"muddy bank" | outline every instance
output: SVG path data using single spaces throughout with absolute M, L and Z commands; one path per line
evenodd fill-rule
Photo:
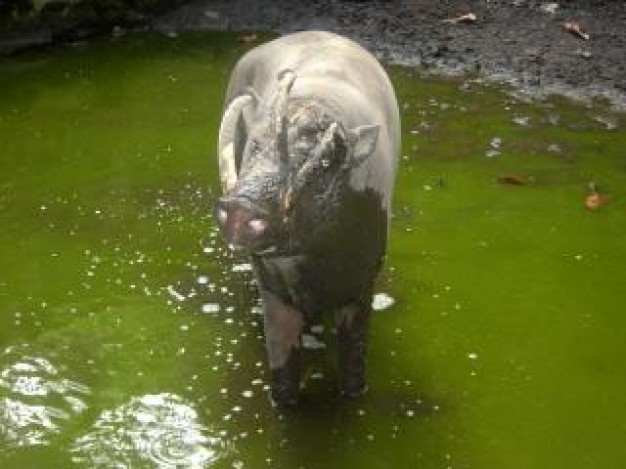
M 463 1 L 399 0 L 377 1 L 318 0 L 304 1 L 281 0 L 198 0 L 154 20 L 153 27 L 166 34 L 174 34 L 187 30 L 271 30 L 283 33 L 306 29 L 323 29 L 337 32 L 357 40 L 384 60 L 394 63 L 422 66 L 438 73 L 477 74 L 492 79 L 511 83 L 523 92 L 536 97 L 557 92 L 583 101 L 603 96 L 619 109 L 626 109 L 626 73 L 624 55 L 626 48 L 626 2 L 596 1 L 579 1 L 543 2 L 527 0 L 473 0 Z M 565 31 L 565 22 L 576 23 L 582 34 Z M 458 17 L 469 12 L 475 15 L 475 21 L 455 21 Z
M 604 97 L 616 108 L 626 110 L 626 2 L 601 0 L 569 0 L 553 1 L 517 0 L 248 0 L 195 0 L 159 16 L 147 12 L 139 15 L 119 15 L 96 20 L 90 14 L 83 18 L 79 15 L 70 22 L 66 14 L 60 24 L 42 22 L 25 29 L 0 34 L 0 55 L 55 43 L 83 41 L 98 35 L 123 35 L 128 29 L 155 30 L 167 35 L 173 35 L 192 30 L 224 30 L 243 31 L 268 30 L 284 33 L 308 29 L 330 30 L 353 38 L 387 62 L 415 66 L 434 73 L 475 75 L 512 84 L 520 93 L 535 97 L 559 93 L 583 101 Z M 579 33 L 564 30 L 567 23 L 579 28 Z

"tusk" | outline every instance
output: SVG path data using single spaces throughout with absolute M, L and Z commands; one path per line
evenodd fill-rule
M 235 185 L 237 181 L 237 175 L 234 152 L 234 143 L 230 142 L 219 154 L 219 158 L 220 178 L 222 190 L 224 194 L 228 193 Z
M 234 99 L 229 105 L 225 112 L 220 126 L 218 148 L 220 175 L 221 184 L 223 192 L 225 193 L 231 190 L 237 182 L 237 177 L 236 164 L 234 150 L 235 134 L 238 122 L 241 117 L 242 111 L 253 102 L 253 97 L 249 95 L 243 95 Z

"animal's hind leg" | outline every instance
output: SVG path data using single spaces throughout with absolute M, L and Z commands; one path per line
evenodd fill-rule
M 339 368 L 339 376 L 342 393 L 352 398 L 363 394 L 367 391 L 366 376 L 366 354 L 371 305 L 351 304 L 339 310 L 337 317 Z
M 277 296 L 267 291 L 263 291 L 262 296 L 264 311 L 266 345 L 271 376 L 271 394 L 273 402 L 280 406 L 297 404 L 299 386 L 299 374 L 300 338 L 304 323 L 303 314 L 292 306 L 287 304 Z

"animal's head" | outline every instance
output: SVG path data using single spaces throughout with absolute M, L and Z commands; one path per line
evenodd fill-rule
M 296 78 L 292 71 L 286 70 L 278 75 L 277 89 L 271 102 L 263 103 L 253 91 L 236 98 L 230 103 L 224 114 L 219 136 L 219 164 L 223 196 L 217 201 L 216 216 L 222 233 L 231 246 L 258 253 L 284 249 L 292 239 L 294 230 L 302 233 L 295 224 L 312 224 L 326 217 L 334 205 L 340 203 L 341 191 L 354 169 L 362 164 L 373 152 L 377 144 L 379 125 L 373 125 L 347 129 L 310 98 L 290 99 L 290 92 Z

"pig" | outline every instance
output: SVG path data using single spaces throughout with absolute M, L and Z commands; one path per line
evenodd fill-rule
M 366 391 L 366 349 L 374 283 L 385 258 L 392 196 L 400 146 L 400 116 L 394 90 L 384 69 L 371 54 L 351 40 L 329 32 L 307 31 L 284 36 L 252 49 L 239 60 L 230 76 L 218 141 L 219 172 L 223 195 L 216 202 L 215 215 L 222 235 L 229 246 L 249 256 L 263 306 L 265 339 L 270 375 L 271 398 L 279 407 L 298 403 L 300 375 L 301 335 L 305 324 L 316 321 L 323 312 L 334 313 L 337 331 L 339 389 L 344 396 L 358 396 Z

